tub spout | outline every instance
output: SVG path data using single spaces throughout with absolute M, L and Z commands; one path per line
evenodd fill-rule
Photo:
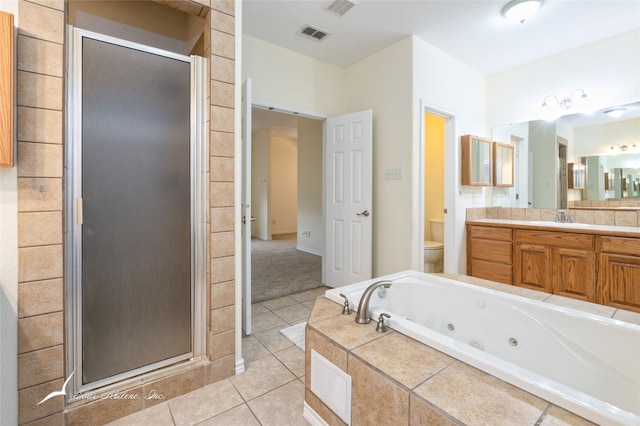
M 386 280 L 382 280 L 370 285 L 364 292 L 360 300 L 355 318 L 355 322 L 362 324 L 368 324 L 371 320 L 368 311 L 369 301 L 374 291 L 380 287 L 388 288 L 392 285 L 392 281 Z

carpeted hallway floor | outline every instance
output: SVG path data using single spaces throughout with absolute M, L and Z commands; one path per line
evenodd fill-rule
M 274 235 L 272 241 L 265 241 L 253 238 L 251 243 L 252 253 L 251 263 L 252 267 L 252 303 L 264 301 L 322 286 L 321 279 L 321 256 L 300 251 L 296 249 L 296 234 L 286 234 L 282 235 Z

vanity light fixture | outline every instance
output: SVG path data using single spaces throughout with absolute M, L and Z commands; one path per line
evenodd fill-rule
M 572 92 L 570 96 L 560 99 L 554 95 L 548 95 L 545 97 L 541 106 L 541 115 L 543 119 L 550 121 L 554 120 L 567 113 L 572 107 L 576 107 L 572 112 L 581 113 L 590 113 L 589 107 L 585 99 L 588 97 L 583 89 L 577 88 Z M 547 102 L 549 101 L 556 101 L 554 102 Z
M 512 0 L 503 7 L 502 14 L 509 20 L 515 22 L 523 23 L 534 15 L 542 4 L 542 0 Z
M 559 107 L 563 110 L 567 110 L 571 108 L 574 104 L 574 97 L 577 93 L 581 92 L 579 99 L 586 99 L 587 96 L 583 89 L 578 88 L 574 90 L 570 96 L 561 100 L 554 95 L 549 95 L 545 97 L 543 102 L 541 106 L 542 108 L 548 107 L 547 100 L 550 99 L 554 99 Z
M 616 144 L 611 146 L 609 150 L 617 150 L 621 152 L 625 152 L 629 150 L 629 149 L 634 150 L 638 147 L 635 143 L 632 143 L 628 144 L 621 144 L 623 145 Z

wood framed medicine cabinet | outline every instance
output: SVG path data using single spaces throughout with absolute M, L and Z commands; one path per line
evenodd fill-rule
M 581 163 L 567 163 L 567 171 L 568 189 L 586 189 L 586 165 Z
M 493 156 L 492 141 L 488 139 L 470 135 L 463 135 L 461 138 L 461 184 L 472 186 L 493 186 L 493 169 L 492 171 Z
M 14 66 L 15 62 L 14 57 L 14 24 L 13 15 L 5 12 L 0 12 L 0 166 L 5 166 L 12 167 L 14 164 Z
M 514 187 L 514 149 L 512 145 L 502 143 L 498 142 L 494 142 L 493 145 L 494 150 L 493 157 L 493 178 L 494 186 L 503 187 Z

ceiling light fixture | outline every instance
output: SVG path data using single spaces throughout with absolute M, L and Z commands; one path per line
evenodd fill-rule
M 502 14 L 509 20 L 515 22 L 523 23 L 534 15 L 542 4 L 542 0 L 512 0 L 503 7 Z

